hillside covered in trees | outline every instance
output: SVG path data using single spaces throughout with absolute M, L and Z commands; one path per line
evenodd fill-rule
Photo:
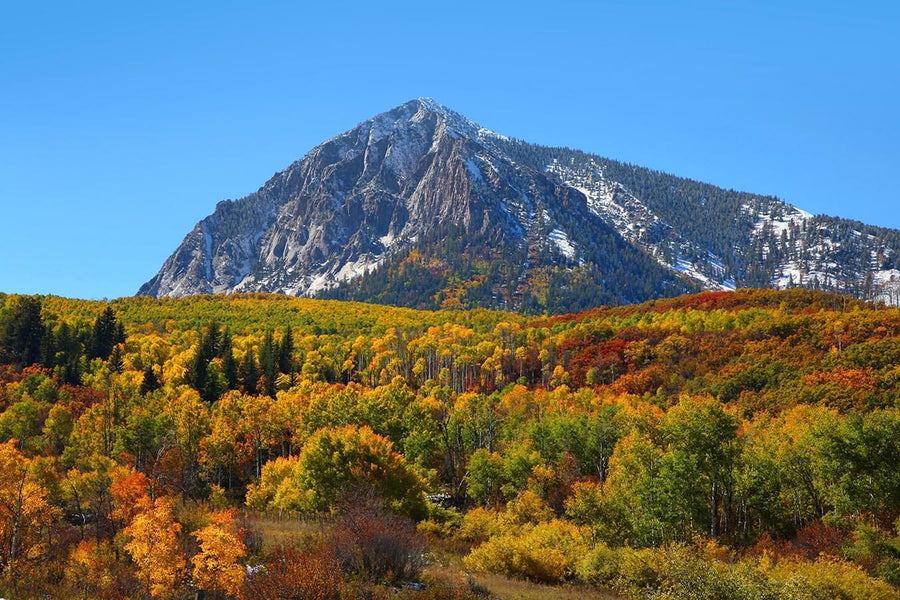
M 8 597 L 187 598 L 200 591 L 209 598 L 474 598 L 492 595 L 479 579 L 492 574 L 627 598 L 897 598 L 900 583 L 900 310 L 822 292 L 794 289 L 712 292 L 550 318 L 482 310 L 434 312 L 273 295 L 198 296 L 179 299 L 130 298 L 104 302 L 0 294 L 0 593 Z

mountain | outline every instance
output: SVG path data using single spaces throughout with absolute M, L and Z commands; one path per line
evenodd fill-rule
M 568 312 L 602 304 L 627 303 L 705 289 L 806 286 L 844 291 L 863 298 L 897 302 L 900 297 L 900 232 L 833 217 L 814 216 L 773 197 L 737 192 L 572 150 L 537 146 L 491 132 L 428 98 L 418 98 L 381 114 L 320 145 L 245 198 L 220 202 L 212 214 L 199 222 L 139 294 L 157 297 L 212 293 L 267 292 L 391 303 L 422 308 L 479 306 L 541 312 Z

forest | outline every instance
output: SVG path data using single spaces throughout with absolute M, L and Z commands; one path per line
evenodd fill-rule
M 533 585 L 538 597 L 635 598 L 889 599 L 900 596 L 900 310 L 818 290 L 745 290 L 703 293 L 548 317 L 484 310 L 422 310 L 261 294 L 160 299 L 141 297 L 102 301 L 0 294 L 0 594 L 7 598 L 390 598 L 457 599 L 505 597 L 504 585 Z
M 603 304 L 612 305 L 625 304 L 648 298 L 673 296 L 700 290 L 698 285 L 675 277 L 645 253 L 637 251 L 605 225 L 595 223 L 590 231 L 579 232 L 576 242 L 584 255 L 584 260 L 562 256 L 549 239 L 550 227 L 545 222 L 541 235 L 528 237 L 526 245 L 521 240 L 504 238 L 502 233 L 494 231 L 489 235 L 464 231 L 461 227 L 444 226 L 419 237 L 416 241 L 398 251 L 388 260 L 357 278 L 341 283 L 335 288 L 323 291 L 315 297 L 403 306 L 426 310 L 490 308 L 532 314 L 555 314 L 585 310 Z

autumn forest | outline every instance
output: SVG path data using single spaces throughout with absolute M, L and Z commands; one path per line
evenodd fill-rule
M 710 292 L 549 318 L 476 309 L 423 311 L 349 302 L 262 295 L 198 296 L 181 299 L 126 298 L 108 302 L 0 294 L 0 594 L 8 598 L 483 598 L 503 596 L 489 584 L 502 578 L 600 598 L 898 598 L 900 592 L 900 310 L 823 292 L 796 289 Z

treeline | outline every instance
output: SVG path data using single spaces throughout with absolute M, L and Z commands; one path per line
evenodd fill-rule
M 222 511 L 229 506 L 249 514 L 306 516 L 366 513 L 375 527 L 405 531 L 412 518 L 427 537 L 467 549 L 466 568 L 549 582 L 582 581 L 615 588 L 632 597 L 673 592 L 687 578 L 704 590 L 700 597 L 894 597 L 900 584 L 900 309 L 875 307 L 841 296 L 806 290 L 709 293 L 534 320 L 503 312 L 420 312 L 347 303 L 264 296 L 209 297 L 179 300 L 121 299 L 111 303 L 0 295 L 0 592 L 27 595 L 24 586 L 74 590 L 105 597 L 174 597 L 194 589 L 235 598 L 261 582 L 246 575 L 258 564 L 273 572 L 281 555 L 240 533 L 240 514 Z M 332 554 L 302 548 L 305 564 L 331 565 Z M 86 566 L 109 575 L 87 582 L 77 576 Z M 367 501 L 349 508 L 345 499 L 361 494 Z M 807 596 L 791 596 L 791 586 L 816 591 Z M 400 556 L 417 547 L 411 532 Z M 208 571 L 210 564 L 228 565 L 227 572 Z M 228 546 L 247 553 L 223 554 Z M 71 352 L 59 340 L 71 338 Z

